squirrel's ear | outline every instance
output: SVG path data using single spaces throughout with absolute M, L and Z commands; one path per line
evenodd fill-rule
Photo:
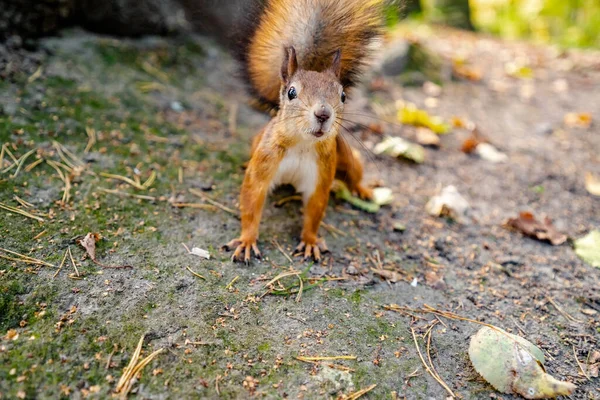
M 334 54 L 332 64 L 330 68 L 328 69 L 339 79 L 341 76 L 341 51 L 339 48 Z
M 298 68 L 298 63 L 295 49 L 292 45 L 288 48 L 284 48 L 284 55 L 283 62 L 281 68 L 281 78 L 283 83 L 287 83 L 294 74 Z

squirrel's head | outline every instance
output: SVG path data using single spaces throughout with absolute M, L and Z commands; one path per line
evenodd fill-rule
M 310 71 L 299 69 L 295 50 L 292 46 L 285 50 L 284 60 L 281 69 L 280 116 L 285 123 L 294 127 L 295 132 L 301 132 L 311 139 L 323 139 L 337 132 L 346 97 L 343 86 L 340 82 L 341 64 L 341 55 L 340 50 L 336 51 L 332 58 L 331 66 L 322 72 Z

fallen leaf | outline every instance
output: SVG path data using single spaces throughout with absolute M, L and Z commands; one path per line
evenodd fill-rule
M 509 156 L 499 151 L 492 145 L 488 143 L 479 143 L 475 149 L 475 153 L 479 155 L 483 159 L 490 162 L 495 163 L 502 163 L 507 161 Z
M 464 141 L 462 145 L 461 150 L 463 153 L 469 154 L 475 151 L 479 144 L 481 143 L 479 139 L 473 136 L 471 136 Z
M 401 123 L 411 125 L 428 128 L 438 134 L 444 134 L 449 132 L 450 128 L 439 116 L 431 116 L 427 111 L 418 109 L 413 103 L 407 104 L 398 111 L 398 118 Z
M 516 229 L 526 235 L 542 241 L 546 241 L 554 245 L 559 245 L 563 243 L 567 240 L 567 236 L 557 231 L 552 224 L 550 219 L 546 216 L 542 222 L 537 220 L 531 212 L 521 212 L 517 218 L 512 218 L 507 221 L 505 225 L 510 228 Z
M 585 177 L 585 186 L 587 191 L 591 194 L 596 196 L 600 196 L 600 178 L 599 178 L 588 172 Z
M 588 128 L 592 125 L 592 117 L 590 113 L 567 113 L 564 118 L 564 124 L 569 127 Z
M 427 271 L 425 274 L 425 282 L 431 287 L 435 289 L 443 289 L 446 285 L 443 279 L 443 276 L 439 275 L 437 272 L 433 271 Z
M 101 239 L 101 236 L 97 233 L 88 233 L 84 238 L 79 241 L 79 244 L 83 247 L 90 258 L 94 261 L 96 260 L 96 250 L 95 245 L 97 241 Z
M 94 263 L 104 268 L 111 269 L 134 268 L 130 265 L 114 266 L 108 266 L 101 263 L 96 259 L 96 247 L 95 245 L 97 241 L 101 239 L 101 235 L 97 233 L 89 233 L 82 239 L 78 240 L 78 244 L 79 244 L 85 249 L 87 254 Z
M 375 213 L 380 210 L 380 205 L 374 202 L 366 201 L 352 195 L 352 194 L 345 184 L 341 181 L 335 180 L 332 186 L 332 190 L 334 193 L 337 199 L 343 200 L 360 209 L 367 212 L 371 213 Z
M 560 381 L 545 372 L 543 366 L 545 359 L 542 351 L 524 338 L 511 334 L 499 328 L 484 326 L 471 338 L 469 349 L 469 357 L 476 371 L 498 391 L 509 394 L 518 394 L 528 399 L 535 399 L 552 398 L 562 395 L 570 395 L 577 388 L 572 383 Z
M 418 144 L 411 142 L 399 137 L 388 137 L 376 145 L 373 151 L 376 154 L 386 154 L 395 157 L 401 157 L 412 161 L 416 163 L 423 163 L 425 158 L 425 151 L 423 147 Z
M 433 146 L 438 147 L 441 141 L 439 135 L 427 128 L 417 128 L 416 137 L 416 141 L 420 144 L 426 146 Z
M 392 203 L 394 199 L 394 197 L 391 189 L 386 187 L 379 187 L 373 189 L 373 202 L 381 206 L 384 205 L 388 205 Z
M 371 268 L 371 271 L 375 274 L 380 276 L 386 280 L 391 282 L 394 283 L 399 281 L 403 279 L 402 275 L 399 273 L 394 271 L 382 269 L 379 269 Z
M 456 77 L 467 79 L 474 82 L 477 82 L 481 80 L 483 75 L 480 68 L 470 66 L 456 61 L 453 65 L 453 72 Z
M 466 214 L 470 206 L 467 200 L 463 197 L 460 194 L 454 186 L 451 185 L 444 188 L 439 195 L 431 198 L 425 206 L 427 213 L 433 216 L 439 216 L 446 215 L 458 221 L 463 221 Z
M 600 231 L 592 231 L 587 235 L 579 239 L 574 242 L 575 250 L 576 254 L 582 259 L 586 262 L 595 267 L 600 268 Z

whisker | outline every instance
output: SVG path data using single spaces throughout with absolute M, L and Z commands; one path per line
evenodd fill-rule
M 348 128 L 338 121 L 336 119 L 335 124 L 344 129 L 353 139 L 359 143 L 362 148 L 366 151 L 370 161 L 375 165 L 379 173 L 381 173 L 378 163 L 374 157 L 372 151 L 368 148 L 366 146 L 361 140 L 354 136 L 352 132 Z M 343 132 L 339 132 L 342 133 L 343 135 Z

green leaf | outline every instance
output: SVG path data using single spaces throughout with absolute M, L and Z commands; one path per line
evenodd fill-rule
M 600 231 L 591 231 L 589 234 L 579 239 L 574 242 L 575 246 L 575 251 L 578 256 L 586 262 L 595 267 L 600 268 Z
M 542 351 L 530 342 L 523 338 L 509 333 L 499 328 L 483 326 L 472 338 L 469 348 L 469 356 L 474 367 L 478 373 L 496 389 L 501 392 L 511 394 L 518 394 L 528 399 L 535 399 L 552 398 L 562 395 L 569 395 L 576 389 L 574 384 L 567 382 L 559 381 L 545 372 L 543 365 L 545 359 Z

